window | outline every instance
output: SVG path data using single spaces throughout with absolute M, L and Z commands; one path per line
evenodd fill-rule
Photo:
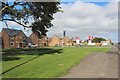
M 26 42 L 26 40 L 23 40 L 23 42 Z
M 23 43 L 23 47 L 26 47 L 26 43 Z
M 22 36 L 18 37 L 21 39 L 22 39 Z
M 14 46 L 14 42 L 10 42 L 10 46 Z
M 23 43 L 24 47 L 26 44 L 27 43 Z
M 12 36 L 10 36 L 10 40 L 14 40 L 14 37 Z

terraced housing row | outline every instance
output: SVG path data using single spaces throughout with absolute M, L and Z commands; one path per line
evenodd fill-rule
M 61 38 L 56 35 L 50 38 L 49 38 L 46 36 L 44 36 L 44 37 L 40 39 L 37 35 L 33 33 L 28 37 L 26 35 L 22 30 L 11 29 L 7 28 L 3 28 L 0 34 L 0 46 L 3 48 L 25 48 L 29 46 L 30 45 L 36 45 L 36 47 L 50 46 L 54 46 L 58 45 L 56 46 L 60 45 L 65 46 L 70 46 L 75 45 L 75 41 L 72 40 L 74 39 L 70 39 L 66 36 L 65 36 L 62 38 Z

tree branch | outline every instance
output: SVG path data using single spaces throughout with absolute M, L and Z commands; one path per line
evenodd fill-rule
M 27 3 L 23 4 L 20 4 L 20 2 L 18 2 L 16 3 L 11 6 L 4 5 L 6 6 L 0 10 L 0 14 L 2 14 L 2 11 L 9 7 L 14 7 L 16 5 L 25 5 Z
M 29 26 L 27 26 L 18 21 L 17 21 L 13 19 L 2 19 L 2 21 L 6 20 L 11 21 L 13 21 L 20 25 L 23 25 L 21 26 L 28 28 L 32 28 Z
M 6 9 L 8 6 L 5 6 L 5 7 L 1 9 L 0 14 L 2 14 L 2 11 Z

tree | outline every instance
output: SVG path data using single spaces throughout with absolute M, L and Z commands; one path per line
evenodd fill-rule
M 32 28 L 32 31 L 40 36 L 42 35 L 46 35 L 46 32 L 49 30 L 47 29 L 51 27 L 54 25 L 50 22 L 54 19 L 53 16 L 54 14 L 58 12 L 61 12 L 59 4 L 60 6 L 60 3 L 58 2 L 29 2 L 23 1 L 25 2 L 20 2 L 17 0 L 13 1 L 15 2 L 1 2 L 0 5 L 2 5 L 2 9 L 0 11 L 1 16 L 2 14 L 1 21 L 4 21 L 6 24 L 7 26 L 7 21 L 13 21 L 20 25 L 21 25 L 25 28 Z M 31 24 L 30 20 L 34 21 Z
M 102 41 L 106 41 L 106 39 L 102 38 L 95 37 L 92 41 L 97 43 L 98 41 L 98 43 Z

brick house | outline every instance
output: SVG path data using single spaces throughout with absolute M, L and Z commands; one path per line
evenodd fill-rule
M 2 32 L 2 48 L 25 48 L 27 45 L 27 37 L 22 30 L 11 29 L 7 28 L 3 28 L 1 34 Z
M 39 40 L 38 36 L 36 34 L 32 33 L 29 37 L 33 45 L 34 44 L 38 46 Z
M 49 40 L 47 36 L 45 36 L 40 39 L 39 40 L 39 45 L 43 47 L 44 46 L 48 46 L 49 44 Z
M 49 39 L 49 46 L 53 46 L 61 44 L 61 38 L 56 35 L 54 36 Z
M 72 38 L 71 40 L 70 38 L 69 42 L 69 46 L 74 46 L 75 44 Z
M 65 36 L 62 38 L 61 38 L 56 35 L 54 36 L 51 38 L 50 38 L 49 42 L 49 46 L 61 45 L 62 47 L 62 45 L 65 46 L 72 46 L 73 44 L 73 40 L 68 38 L 69 37 Z
M 69 46 L 72 45 L 71 40 L 66 36 L 65 36 L 61 39 L 61 43 L 65 46 Z
M 30 39 L 33 45 L 34 44 L 38 46 L 48 46 L 48 41 L 49 41 L 47 36 L 45 36 L 40 39 L 36 34 L 32 33 L 29 38 L 30 38 Z

